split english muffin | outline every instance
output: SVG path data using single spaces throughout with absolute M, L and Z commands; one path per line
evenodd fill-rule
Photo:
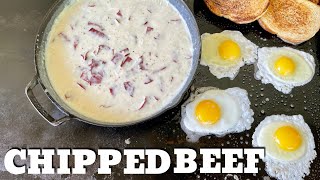
M 320 2 L 320 0 L 309 0 L 312 2 L 316 4 L 319 4 Z
M 215 14 L 222 17 L 226 18 L 236 23 L 241 24 L 245 24 L 250 23 L 260 18 L 264 13 L 266 11 L 269 4 L 269 0 L 227 0 L 229 1 L 223 0 L 204 0 L 209 9 Z
M 304 42 L 310 39 L 319 31 L 320 27 L 320 6 L 317 5 L 307 0 L 270 0 L 270 4 L 266 12 L 259 20 L 260 25 L 267 31 L 273 34 L 276 34 L 279 38 L 288 43 L 296 45 Z

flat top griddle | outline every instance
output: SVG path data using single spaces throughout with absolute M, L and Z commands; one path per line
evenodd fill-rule
M 175 163 L 173 148 L 178 147 L 187 147 L 196 149 L 208 147 L 251 147 L 251 137 L 256 126 L 267 116 L 275 114 L 285 114 L 289 115 L 302 114 L 312 130 L 316 144 L 318 156 L 320 155 L 320 78 L 319 71 L 320 49 L 320 32 L 309 41 L 298 46 L 291 47 L 310 53 L 315 57 L 317 66 L 316 76 L 309 84 L 294 89 L 291 95 L 285 95 L 275 90 L 272 85 L 263 85 L 260 81 L 256 81 L 253 76 L 254 70 L 253 66 L 244 66 L 235 80 L 224 79 L 218 80 L 210 73 L 207 67 L 199 66 L 192 88 L 212 86 L 224 89 L 232 87 L 238 87 L 246 89 L 249 93 L 255 120 L 251 130 L 242 133 L 228 135 L 222 138 L 212 136 L 202 137 L 198 143 L 187 143 L 185 134 L 180 127 L 180 105 L 154 120 L 139 125 L 122 128 L 105 128 L 93 126 L 76 121 L 69 122 L 59 127 L 53 127 L 43 120 L 32 107 L 23 93 L 24 87 L 34 74 L 33 53 L 34 39 L 42 18 L 51 5 L 56 1 L 53 0 L 9 0 L 1 2 L 0 11 L 0 119 L 2 123 L 0 127 L 0 162 L 3 162 L 3 158 L 6 152 L 13 147 L 26 148 L 36 147 L 43 148 L 88 148 L 92 149 L 105 148 L 115 148 L 121 150 L 125 148 L 159 148 L 167 150 Z M 220 32 L 224 30 L 239 30 L 249 39 L 261 47 L 278 46 L 290 46 L 276 37 L 264 31 L 257 22 L 246 25 L 237 25 L 223 18 L 217 17 L 211 13 L 202 0 L 185 0 L 197 19 L 201 34 L 206 32 L 211 33 Z M 50 176 L 44 175 L 37 176 L 27 175 L 17 176 L 26 179 L 57 179 L 71 177 L 75 179 L 79 178 L 84 179 L 92 178 L 99 179 L 121 179 L 125 178 L 142 179 L 161 179 L 165 178 L 172 179 L 234 179 L 233 175 L 221 174 L 202 174 L 198 172 L 191 174 L 173 174 L 173 164 L 167 173 L 159 176 L 145 176 L 123 175 L 124 162 L 114 168 L 111 176 L 97 175 L 97 169 L 100 163 L 97 161 L 94 165 L 89 167 L 86 175 L 54 175 Z M 261 169 L 258 174 L 237 174 L 238 179 L 262 179 L 267 176 L 264 170 L 264 163 L 258 164 Z M 320 177 L 320 157 L 316 158 L 311 167 L 311 174 L 305 179 L 315 179 Z M 43 104 L 48 104 L 48 108 L 54 115 L 59 116 L 58 112 L 52 107 L 45 96 L 39 91 L 38 95 Z M 0 166 L 0 179 L 11 179 L 17 177 L 9 174 L 1 164 Z M 198 164 L 201 165 L 202 160 L 199 155 Z M 126 142 L 129 138 L 130 143 Z M 187 94 L 184 99 L 188 98 Z

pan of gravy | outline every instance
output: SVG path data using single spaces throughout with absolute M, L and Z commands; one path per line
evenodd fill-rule
M 47 18 L 43 31 L 39 38 L 36 50 L 36 63 L 38 75 L 38 80 L 53 102 L 68 116 L 89 123 L 105 126 L 119 126 L 135 124 L 155 117 L 178 104 L 184 93 L 188 89 L 196 70 L 199 58 L 200 44 L 198 28 L 191 12 L 182 0 L 152 0 L 148 1 L 132 0 L 89 0 L 71 0 L 57 3 L 55 8 Z

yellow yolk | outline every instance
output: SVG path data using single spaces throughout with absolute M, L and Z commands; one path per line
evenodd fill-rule
M 241 50 L 238 44 L 231 40 L 227 40 L 223 42 L 222 42 L 219 47 L 219 54 L 222 59 L 225 60 L 233 61 L 239 59 L 241 55 Z
M 198 120 L 200 122 L 203 124 L 207 124 L 211 125 L 216 123 L 220 120 L 221 116 L 221 111 L 219 105 L 215 102 L 211 100 L 204 100 L 199 103 L 196 108 L 195 113 Z
M 277 143 L 280 148 L 286 151 L 294 151 L 298 149 L 301 145 L 302 141 L 302 138 L 300 134 L 294 127 L 288 126 L 284 126 L 278 129 L 277 130 L 274 135 L 276 143 Z
M 294 61 L 290 58 L 283 56 L 276 60 L 275 64 L 274 66 L 277 72 L 282 76 L 288 76 L 293 74 L 295 70 L 295 65 Z

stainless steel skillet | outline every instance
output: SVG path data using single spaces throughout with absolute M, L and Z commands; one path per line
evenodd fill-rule
M 64 9 L 72 1 L 66 0 L 58 0 L 48 12 L 43 21 L 38 33 L 35 44 L 35 64 L 36 74 L 29 84 L 26 86 L 25 92 L 30 102 L 43 118 L 48 121 L 51 125 L 56 126 L 73 119 L 100 126 L 110 126 L 115 127 L 132 125 L 146 121 L 154 118 L 165 112 L 178 104 L 191 83 L 195 74 L 198 64 L 200 52 L 200 39 L 199 30 L 195 18 L 190 10 L 183 0 L 168 0 L 180 13 L 187 23 L 192 39 L 194 54 L 192 62 L 192 69 L 182 90 L 176 96 L 172 102 L 167 106 L 155 114 L 136 121 L 123 123 L 121 122 L 118 123 L 102 122 L 84 116 L 74 110 L 65 104 L 64 102 L 57 94 L 50 83 L 46 69 L 46 60 L 44 54 L 49 33 L 53 25 L 55 20 Z M 51 101 L 60 111 L 66 115 L 66 116 L 60 119 L 55 119 L 42 107 L 34 95 L 33 90 L 37 85 L 41 86 L 48 97 Z

